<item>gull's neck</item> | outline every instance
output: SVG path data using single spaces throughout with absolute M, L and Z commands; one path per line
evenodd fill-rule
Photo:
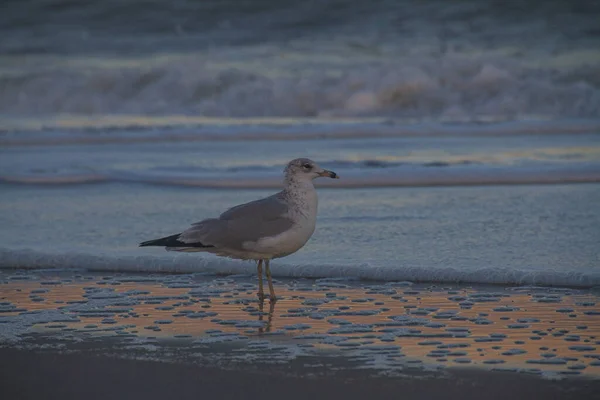
M 295 192 L 311 192 L 315 190 L 312 179 L 300 178 L 298 176 L 289 174 L 285 176 L 284 183 L 284 191 Z
M 281 193 L 281 196 L 291 205 L 292 213 L 302 216 L 314 222 L 318 205 L 317 193 L 313 184 L 312 179 L 303 179 L 293 175 L 286 175 L 284 182 L 284 189 Z

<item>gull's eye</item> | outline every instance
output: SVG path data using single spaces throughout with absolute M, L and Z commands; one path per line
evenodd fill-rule
M 303 163 L 303 168 L 309 170 L 312 168 L 310 164 L 306 163 L 304 165 Z

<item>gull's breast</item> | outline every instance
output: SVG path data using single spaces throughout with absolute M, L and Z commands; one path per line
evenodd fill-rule
M 277 258 L 286 256 L 296 252 L 306 244 L 314 232 L 315 228 L 315 222 L 305 219 L 301 219 L 288 230 L 277 235 L 262 238 L 248 246 L 253 251 L 267 255 L 265 258 Z
M 314 232 L 316 225 L 317 209 L 318 201 L 315 190 L 313 189 L 303 192 L 297 193 L 298 197 L 295 199 L 294 206 L 290 207 L 289 216 L 294 222 L 290 229 L 277 235 L 262 238 L 255 242 L 251 243 L 244 243 L 244 247 L 253 251 L 265 254 L 267 258 L 280 258 L 294 253 L 303 247 L 308 241 Z

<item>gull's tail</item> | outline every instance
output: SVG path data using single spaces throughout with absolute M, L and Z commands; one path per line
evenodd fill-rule
M 196 252 L 203 248 L 211 248 L 215 246 L 209 245 L 205 245 L 200 242 L 191 243 L 187 243 L 179 240 L 180 234 L 176 234 L 169 236 L 153 240 L 145 241 L 139 244 L 140 247 L 151 246 L 163 246 L 167 248 L 167 250 L 179 250 L 179 248 L 192 248 L 197 249 Z

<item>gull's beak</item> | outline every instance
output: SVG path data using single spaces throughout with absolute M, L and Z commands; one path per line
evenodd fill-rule
M 339 177 L 335 172 L 327 170 L 324 170 L 318 174 L 319 176 L 324 177 L 329 177 L 335 179 L 339 179 Z

